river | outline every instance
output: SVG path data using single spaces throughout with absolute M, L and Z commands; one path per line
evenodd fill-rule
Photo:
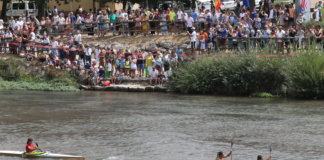
M 211 160 L 215 159 L 216 152 L 220 151 L 229 152 L 231 139 L 235 133 L 235 142 L 233 148 L 233 160 L 256 160 L 257 155 L 262 154 L 266 159 L 269 155 L 269 147 L 272 143 L 272 160 L 315 160 L 324 159 L 324 153 L 323 149 L 324 143 L 324 101 L 314 100 L 270 99 L 239 97 L 230 97 L 152 93 L 106 92 L 93 92 L 89 91 L 77 92 L 47 92 L 25 91 L 0 91 L 0 150 L 23 150 L 28 137 L 33 137 L 43 150 L 59 153 L 85 156 L 87 160 Z M 19 160 L 23 158 L 0 156 L 0 160 Z

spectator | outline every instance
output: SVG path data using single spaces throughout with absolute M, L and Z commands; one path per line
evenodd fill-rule
M 157 77 L 159 73 L 154 67 L 153 67 L 150 73 L 150 85 L 152 85 L 153 87 L 152 80 L 156 81 L 155 82 L 156 87 L 158 85 L 157 81 Z
M 194 52 L 196 44 L 196 36 L 195 27 L 192 27 L 192 33 L 188 33 L 190 32 L 188 30 L 187 32 L 190 37 L 191 45 L 191 51 L 192 49 L 191 54 L 194 54 Z

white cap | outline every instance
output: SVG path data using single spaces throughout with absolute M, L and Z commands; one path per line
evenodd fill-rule
M 104 67 L 100 66 L 100 69 Z
M 190 28 L 194 30 L 195 30 L 195 27 Z

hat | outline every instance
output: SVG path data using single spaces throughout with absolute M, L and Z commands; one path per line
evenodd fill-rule
M 56 7 L 56 5 L 53 6 Z
M 100 10 L 99 13 L 102 13 Z
M 100 70 L 101 69 L 104 67 L 100 66 Z
M 126 55 L 122 55 L 122 58 L 126 57 L 124 56 Z
M 195 27 L 190 28 L 193 30 L 195 30 Z
M 72 35 L 72 33 L 68 33 L 71 35 Z
M 41 35 L 37 34 L 36 37 L 39 37 Z

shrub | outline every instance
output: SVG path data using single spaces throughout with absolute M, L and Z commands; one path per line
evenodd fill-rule
M 289 74 L 288 78 L 289 80 L 289 90 L 293 95 L 298 97 L 313 98 L 313 97 L 322 98 L 324 97 L 324 57 L 319 55 L 313 55 L 311 56 L 303 56 L 292 58 L 290 64 L 288 72 Z

